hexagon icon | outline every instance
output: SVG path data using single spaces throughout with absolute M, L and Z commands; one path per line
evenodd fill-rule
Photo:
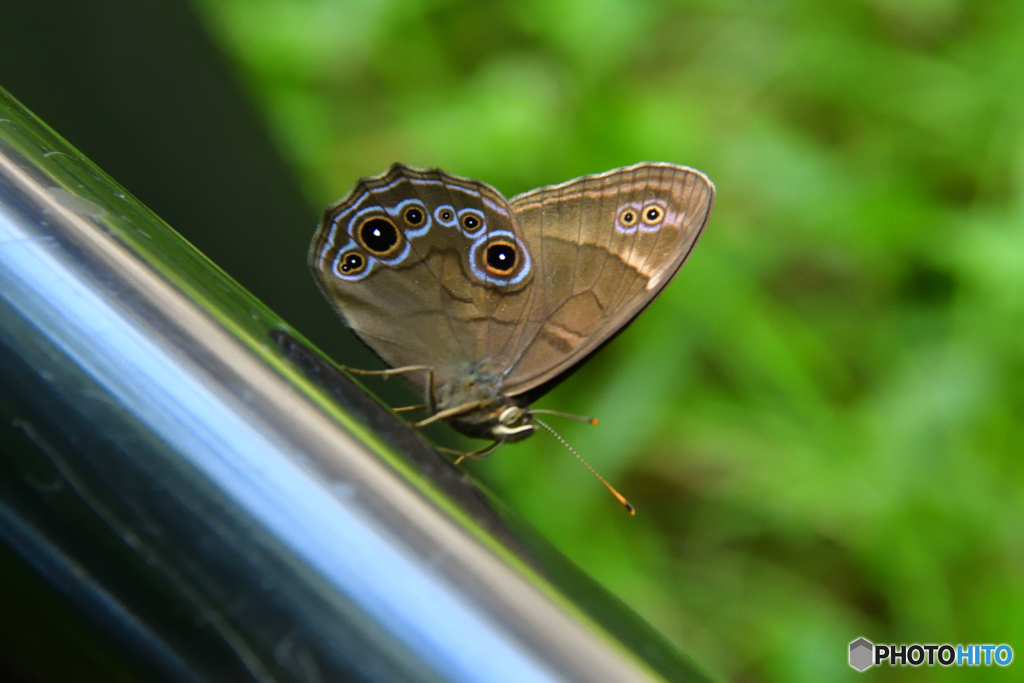
M 849 662 L 850 666 L 859 671 L 863 671 L 873 665 L 873 644 L 862 637 L 850 643 L 849 648 Z

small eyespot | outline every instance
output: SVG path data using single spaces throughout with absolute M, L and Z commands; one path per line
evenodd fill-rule
M 485 260 L 488 271 L 498 275 L 507 275 L 515 269 L 518 259 L 515 245 L 509 242 L 501 241 L 488 244 L 485 254 Z
M 443 224 L 451 224 L 455 217 L 454 210 L 446 206 L 443 206 L 438 208 L 435 215 L 439 222 Z
M 351 252 L 342 256 L 338 267 L 342 273 L 349 275 L 355 275 L 363 271 L 366 266 L 366 260 L 362 255 L 357 252 Z
M 635 226 L 639 219 L 638 212 L 634 209 L 630 207 L 626 207 L 619 213 L 619 223 L 624 227 L 630 227 Z
M 472 214 L 463 215 L 461 222 L 464 229 L 469 232 L 472 232 L 476 230 L 482 225 L 482 221 L 476 216 Z
M 652 205 L 643 210 L 643 221 L 650 226 L 658 223 L 664 218 L 664 211 L 660 206 Z
M 400 234 L 394 224 L 389 219 L 379 216 L 368 219 L 359 227 L 358 234 L 361 243 L 367 250 L 376 255 L 387 255 L 396 248 L 400 241 Z
M 403 214 L 404 221 L 412 226 L 419 226 L 424 222 L 425 216 L 423 210 L 414 206 L 406 209 Z

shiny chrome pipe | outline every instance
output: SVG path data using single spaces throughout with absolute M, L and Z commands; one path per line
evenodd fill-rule
M 0 541 L 63 595 L 130 661 L 124 666 L 166 680 L 334 681 L 351 678 L 375 680 L 549 681 L 705 680 L 698 670 L 637 617 L 598 588 L 436 453 L 271 312 L 9 96 L 0 90 L 0 410 L 11 434 L 0 477 Z

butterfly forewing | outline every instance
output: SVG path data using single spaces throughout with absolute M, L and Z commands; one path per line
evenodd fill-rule
M 714 194 L 713 184 L 700 172 L 674 164 L 646 163 L 539 189 L 515 197 L 509 202 L 515 221 L 536 255 L 536 295 L 530 312 L 516 342 L 515 361 L 506 371 L 505 390 L 510 395 L 530 394 L 530 401 L 536 398 L 538 389 L 548 388 L 629 323 L 672 279 L 694 246 L 709 216 Z

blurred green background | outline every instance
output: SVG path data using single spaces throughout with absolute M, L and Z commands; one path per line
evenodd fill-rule
M 206 58 L 231 63 L 241 99 L 250 98 L 269 129 L 273 147 L 296 172 L 277 181 L 296 219 L 272 219 L 237 179 L 260 168 L 226 153 L 181 168 L 207 169 L 232 157 L 215 178 L 240 184 L 218 229 L 197 230 L 185 207 L 159 204 L 95 151 L 14 86 L 11 90 L 341 363 L 372 364 L 330 312 L 304 271 L 305 249 L 321 208 L 344 194 L 356 180 L 400 161 L 482 179 L 507 194 L 643 160 L 680 162 L 704 170 L 717 183 L 717 202 L 704 238 L 677 279 L 642 318 L 538 406 L 599 416 L 600 427 L 558 422 L 561 433 L 637 506 L 631 519 L 571 455 L 544 433 L 468 467 L 576 562 L 647 618 L 713 674 L 731 682 L 855 680 L 846 662 L 847 643 L 859 636 L 885 643 L 1008 643 L 1024 656 L 1024 112 L 1024 3 L 956 0 L 740 1 L 579 0 L 473 1 L 193 0 L 215 46 Z M 1012 669 L 880 668 L 869 675 L 883 680 L 1012 679 Z M 228 137 L 177 112 L 147 136 L 158 139 L 175 125 L 218 146 Z M 238 151 L 263 144 L 243 126 L 225 124 Z M 210 99 L 235 87 L 227 82 L 207 88 Z M 180 25 L 164 20 L 153 31 L 172 34 Z M 168 53 L 166 70 L 184 68 Z
M 507 195 L 641 160 L 665 160 L 700 167 L 718 184 L 717 204 L 704 238 L 675 282 L 627 332 L 539 405 L 599 416 L 600 427 L 558 423 L 566 438 L 631 499 L 639 511 L 632 520 L 561 446 L 542 434 L 469 467 L 570 556 L 716 674 L 733 681 L 853 680 L 858 674 L 846 665 L 846 645 L 860 634 L 875 642 L 1006 642 L 1024 654 L 1024 334 L 1024 4 L 957 0 L 863 0 L 859 2 L 682 2 L 619 0 L 496 2 L 394 0 L 389 2 L 202 0 L 203 16 L 264 112 L 279 146 L 298 168 L 308 200 L 319 208 L 343 195 L 356 179 L 399 161 L 483 179 Z M 939 675 L 934 669 L 885 669 L 871 675 L 888 680 L 920 680 Z M 1012 676 L 1010 671 L 942 670 L 945 677 Z

